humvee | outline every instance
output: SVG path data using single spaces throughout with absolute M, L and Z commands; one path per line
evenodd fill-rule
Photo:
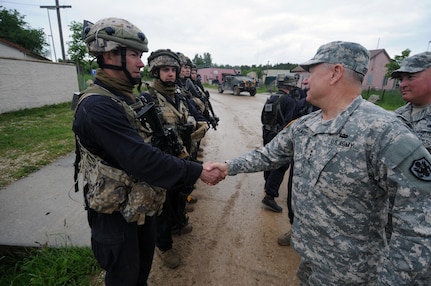
M 256 92 L 256 80 L 248 76 L 237 75 L 233 74 L 222 74 L 222 81 L 218 86 L 218 93 L 222 93 L 226 90 L 232 91 L 234 95 L 240 95 L 241 92 L 245 91 L 250 93 L 250 96 L 255 96 Z

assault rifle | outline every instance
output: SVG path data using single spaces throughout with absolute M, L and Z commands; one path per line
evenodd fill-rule
M 202 83 L 200 81 L 196 81 L 196 85 L 192 81 L 191 79 L 187 79 L 186 84 L 186 90 L 190 92 L 193 96 L 199 99 L 203 102 L 205 106 L 205 111 L 204 109 L 203 115 L 207 120 L 213 129 L 216 130 L 217 124 L 218 126 L 219 117 L 215 115 L 214 111 L 211 104 L 209 100 L 209 93 L 203 89 Z M 205 94 L 204 96 L 202 93 L 203 91 Z
M 155 147 L 157 147 L 164 152 L 172 155 L 177 156 L 181 154 L 183 150 L 183 146 L 178 140 L 178 136 L 172 128 L 164 128 L 161 122 L 161 110 L 157 107 L 153 101 L 148 101 L 142 93 L 139 97 L 139 100 L 143 103 L 143 107 L 137 111 L 137 117 L 141 122 L 145 122 L 149 124 L 152 129 L 153 133 L 151 144 Z

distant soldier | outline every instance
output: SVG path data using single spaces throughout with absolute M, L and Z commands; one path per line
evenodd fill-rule
M 277 79 L 277 84 L 278 92 L 270 96 L 265 103 L 261 113 L 261 118 L 263 137 L 263 144 L 265 145 L 271 141 L 289 122 L 296 118 L 295 114 L 297 99 L 300 95 L 300 92 L 296 86 L 297 81 L 299 77 L 297 74 L 288 74 Z M 280 207 L 274 199 L 279 196 L 279 188 L 284 178 L 285 172 L 289 168 L 290 162 L 274 170 L 264 171 L 265 184 L 264 189 L 266 194 L 262 201 L 262 202 L 266 207 L 275 212 L 282 212 L 282 207 Z

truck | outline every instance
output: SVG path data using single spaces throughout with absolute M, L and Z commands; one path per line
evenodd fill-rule
M 255 96 L 257 84 L 255 79 L 248 76 L 244 76 L 239 74 L 222 74 L 222 82 L 218 86 L 218 92 L 222 94 L 225 90 L 232 91 L 234 95 L 238 96 L 244 91 L 249 92 L 250 96 Z

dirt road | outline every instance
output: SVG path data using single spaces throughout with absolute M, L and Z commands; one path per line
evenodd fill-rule
M 174 245 L 181 257 L 181 266 L 174 270 L 164 267 L 156 253 L 148 284 L 150 285 L 299 285 L 298 280 L 295 275 L 300 256 L 290 247 L 282 247 L 277 244 L 277 237 L 289 229 L 286 204 L 287 190 L 287 174 L 280 190 L 280 197 L 276 200 L 283 208 L 283 213 L 275 213 L 265 209 L 261 202 L 264 195 L 263 186 L 263 172 L 252 174 L 242 174 L 227 178 L 216 186 L 208 186 L 202 182 L 198 183 L 193 195 L 199 199 L 194 205 L 195 211 L 189 214 L 193 229 L 192 233 L 174 237 Z M 216 90 L 211 90 L 211 102 L 216 113 L 221 119 L 217 130 L 210 129 L 203 142 L 203 161 L 224 161 L 262 145 L 260 117 L 261 110 L 268 94 L 258 94 L 252 98 L 245 91 L 239 96 L 235 96 L 230 93 L 219 94 Z

